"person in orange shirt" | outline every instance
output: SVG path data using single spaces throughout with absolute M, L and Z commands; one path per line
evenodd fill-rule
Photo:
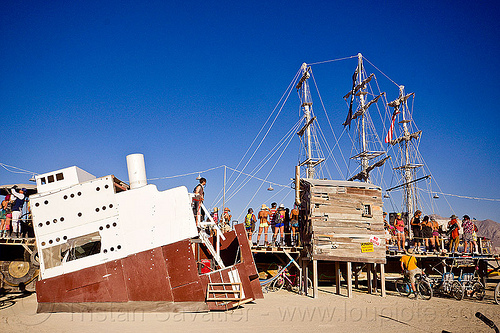
M 261 209 L 261 210 L 258 214 L 258 219 L 260 220 L 258 236 L 257 237 L 257 241 L 258 242 L 254 243 L 254 247 L 258 245 L 263 231 L 264 231 L 265 240 L 264 245 L 269 245 L 268 240 L 268 226 L 269 228 L 268 220 L 269 212 L 268 207 L 264 204 L 262 204 Z
M 453 214 L 450 218 L 451 219 L 448 223 L 448 230 L 447 232 L 450 238 L 449 243 L 449 251 L 452 253 L 458 252 L 459 238 L 459 233 L 460 227 L 457 221 L 457 216 Z

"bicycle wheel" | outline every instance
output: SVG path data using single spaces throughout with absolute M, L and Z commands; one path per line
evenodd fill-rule
M 395 281 L 395 286 L 397 292 L 402 296 L 409 296 L 411 292 L 411 288 L 410 283 L 402 279 L 398 279 Z
M 483 300 L 483 299 L 485 295 L 485 289 L 482 283 L 478 281 L 477 281 L 473 283 L 472 287 L 472 291 L 471 296 L 480 301 Z
M 271 284 L 270 290 L 274 292 L 274 291 L 278 291 L 282 289 L 285 283 L 284 277 L 280 276 L 276 278 Z
M 496 287 L 494 293 L 494 299 L 496 303 L 500 305 L 500 282 L 499 282 Z
M 457 281 L 454 281 L 451 287 L 451 294 L 454 298 L 458 300 L 462 300 L 464 296 L 464 289 L 462 285 Z
M 417 287 L 418 293 L 422 299 L 427 300 L 431 299 L 433 295 L 433 291 L 432 288 L 428 282 L 424 280 L 420 280 L 419 282 L 418 280 Z

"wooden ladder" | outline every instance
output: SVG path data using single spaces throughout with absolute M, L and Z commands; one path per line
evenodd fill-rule
M 219 302 L 228 301 L 242 301 L 242 284 L 239 282 L 209 282 L 207 288 L 207 297 L 206 301 L 221 301 Z M 230 290 L 225 288 L 230 287 Z M 214 289 L 218 287 L 221 288 Z

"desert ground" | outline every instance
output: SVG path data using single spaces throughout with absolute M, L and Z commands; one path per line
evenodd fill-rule
M 389 290 L 385 298 L 361 291 L 355 291 L 352 298 L 335 294 L 335 287 L 321 286 L 318 298 L 303 296 L 283 290 L 276 292 L 267 292 L 264 299 L 246 304 L 235 310 L 224 312 L 192 313 L 144 313 L 139 311 L 86 313 L 68 313 L 36 314 L 36 295 L 8 294 L 0 297 L 0 332 L 71 332 L 134 332 L 151 331 L 180 332 L 296 332 L 313 330 L 319 332 L 441 332 L 494 332 L 474 315 L 479 311 L 497 324 L 500 324 L 500 306 L 494 303 L 492 289 L 488 290 L 485 299 L 481 301 L 466 299 L 459 301 L 450 298 L 434 297 L 428 301 L 417 299 L 402 297 Z

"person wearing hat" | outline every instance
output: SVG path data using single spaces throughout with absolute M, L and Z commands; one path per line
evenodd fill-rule
M 218 223 L 218 207 L 214 207 L 213 210 L 213 212 L 211 214 L 213 220 L 217 225 Z
M 204 198 L 204 189 L 206 185 L 206 179 L 202 177 L 202 178 L 199 179 L 199 184 L 195 187 L 193 191 L 194 195 L 193 200 L 193 212 L 195 217 L 196 225 L 205 220 L 205 213 L 201 207 L 202 202 L 203 204 Z
M 415 278 L 416 274 L 420 274 L 422 273 L 421 269 L 417 266 L 417 262 L 415 256 L 413 256 L 413 248 L 409 248 L 407 251 L 407 254 L 402 256 L 400 260 L 401 264 L 402 274 L 409 277 L 410 282 L 414 296 L 416 299 L 417 297 L 415 285 Z
M 281 246 L 285 245 L 284 244 L 284 227 L 285 211 L 284 204 L 280 204 L 279 208 L 276 210 L 274 222 L 275 222 L 274 226 L 275 226 L 274 230 L 273 241 L 277 247 L 279 247 L 281 242 Z M 280 234 L 280 242 L 278 242 L 278 231 Z
M 222 218 L 222 223 L 221 230 L 224 232 L 230 231 L 231 229 L 230 224 L 232 217 L 231 213 L 230 215 L 230 210 L 227 206 L 226 208 L 225 206 Z
M 457 220 L 457 216 L 454 214 L 450 217 L 450 221 L 448 223 L 448 229 L 447 233 L 449 236 L 449 252 L 452 253 L 458 252 L 459 238 L 459 233 L 460 227 L 458 224 Z
M 19 238 L 21 233 L 21 223 L 20 219 L 22 212 L 23 206 L 26 198 L 26 194 L 27 190 L 23 188 L 17 193 L 17 187 L 18 186 L 14 185 L 11 190 L 12 194 L 15 198 L 14 202 L 12 206 L 12 234 L 14 238 Z
M 402 218 L 402 214 L 401 213 L 397 213 L 394 223 L 395 231 L 397 239 L 396 241 L 398 247 L 398 251 L 403 251 L 405 247 L 405 229 L 404 231 L 405 224 Z
M 268 242 L 268 226 L 269 228 L 268 219 L 269 214 L 268 207 L 264 204 L 262 204 L 260 212 L 258 213 L 258 217 L 260 221 L 259 228 L 259 230 L 257 238 L 257 242 L 254 243 L 254 247 L 255 246 L 259 245 L 260 238 L 262 234 L 263 230 L 264 232 L 265 240 L 264 245 L 269 245 Z

